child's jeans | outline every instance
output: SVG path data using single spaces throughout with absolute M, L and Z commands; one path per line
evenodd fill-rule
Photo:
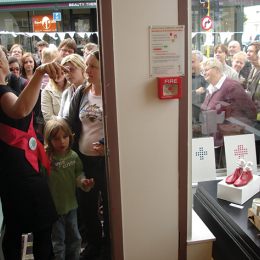
M 80 234 L 78 230 L 77 217 L 77 209 L 74 209 L 63 215 L 59 215 L 59 219 L 53 224 L 52 233 L 52 237 L 53 249 L 55 256 L 55 260 L 61 260 L 65 259 L 68 260 L 72 260 L 79 259 L 81 246 L 81 238 Z

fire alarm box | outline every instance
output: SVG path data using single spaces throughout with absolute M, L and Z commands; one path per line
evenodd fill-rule
M 180 77 L 158 77 L 158 98 L 162 100 L 165 99 L 178 99 L 182 97 L 182 78 Z

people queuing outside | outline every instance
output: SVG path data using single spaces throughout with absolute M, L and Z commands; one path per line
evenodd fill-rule
M 213 47 L 214 58 L 218 59 L 221 63 L 223 67 L 223 74 L 227 76 L 229 78 L 231 78 L 237 81 L 238 81 L 238 73 L 232 68 L 226 64 L 226 60 L 228 56 L 228 49 L 226 45 L 222 44 L 218 44 Z
M 192 115 L 193 121 L 199 121 L 200 107 L 203 102 L 205 98 L 205 91 L 209 83 L 205 81 L 202 71 L 201 63 L 203 60 L 203 55 L 200 51 L 194 50 L 192 52 Z
M 257 111 L 254 103 L 250 97 L 247 94 L 242 86 L 236 81 L 223 74 L 223 66 L 219 60 L 213 58 L 207 60 L 202 63 L 203 69 L 203 74 L 205 79 L 209 84 L 209 85 L 206 91 L 206 96 L 201 108 L 204 120 L 202 125 L 204 134 L 207 136 L 214 136 L 214 146 L 219 148 L 215 149 L 215 154 L 216 164 L 220 169 L 226 166 L 222 157 L 223 153 L 221 148 L 224 144 L 223 133 L 222 128 L 226 128 L 231 122 L 225 119 L 229 118 L 234 119 L 238 122 L 244 123 L 252 127 L 256 120 Z M 220 118 L 218 119 L 218 114 Z
M 239 76 L 239 82 L 244 88 L 247 86 L 245 86 L 247 79 L 248 75 L 245 71 L 244 68 L 246 64 L 247 60 L 247 56 L 246 53 L 241 51 L 235 54 L 234 53 L 233 60 L 233 66 L 232 66 L 237 72 Z
M 231 41 L 228 46 L 228 50 L 230 57 L 230 59 L 227 59 L 227 64 L 231 67 L 233 67 L 233 61 L 234 55 L 241 51 L 241 47 L 239 42 L 237 41 Z M 242 70 L 241 73 L 245 79 L 247 78 L 249 74 L 252 67 L 251 63 L 247 61 L 246 61 L 245 65 Z

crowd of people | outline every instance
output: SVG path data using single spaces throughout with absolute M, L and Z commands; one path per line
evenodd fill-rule
M 11 47 L 9 55 L 4 47 L 0 45 L 0 165 L 0 194 L 4 219 L 1 231 L 2 241 L 2 250 L 5 260 L 16 260 L 21 259 L 21 237 L 23 233 L 33 232 L 33 252 L 35 260 L 61 259 L 72 260 L 111 259 L 107 186 L 105 160 L 100 70 L 98 45 L 91 43 L 85 44 L 83 57 L 77 54 L 77 46 L 75 41 L 69 38 L 62 41 L 58 47 L 49 47 L 48 42 L 42 41 L 37 42 L 37 50 L 40 57 L 37 61 L 31 53 L 25 53 L 21 45 L 15 44 Z M 81 253 L 81 244 L 83 235 L 80 230 L 84 230 L 84 238 L 88 244 Z M 102 208 L 102 226 L 100 212 L 101 204 Z
M 241 51 L 240 43 L 236 41 L 231 41 L 228 46 L 221 44 L 217 44 L 213 49 L 213 54 L 214 58 L 205 58 L 201 52 L 196 50 L 192 50 L 192 90 L 193 124 L 195 132 L 199 132 L 201 136 L 210 136 L 214 137 L 215 154 L 224 145 L 223 135 L 228 134 L 238 134 L 243 132 L 246 126 L 260 130 L 260 42 L 254 42 L 250 43 L 246 52 Z M 216 156 L 217 167 L 225 167 L 225 163 L 221 163 L 221 158 Z M 259 141 L 256 140 L 256 149 L 259 150 Z M 259 153 L 257 150 L 257 160 L 259 163 Z M 201 128 L 197 127 L 201 122 Z

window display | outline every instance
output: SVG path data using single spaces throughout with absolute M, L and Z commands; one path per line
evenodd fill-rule
M 223 140 L 225 135 L 237 135 L 254 134 L 255 140 L 257 164 L 260 164 L 260 68 L 260 36 L 258 28 L 260 24 L 259 11 L 260 13 L 260 2 L 244 0 L 240 1 L 216 0 L 213 1 L 209 0 L 202 1 L 196 0 L 192 0 L 192 137 L 196 138 L 212 136 L 214 138 L 216 169 L 225 169 L 226 165 L 225 154 L 222 152 L 224 144 Z M 210 22 L 210 26 L 205 25 L 206 21 Z

